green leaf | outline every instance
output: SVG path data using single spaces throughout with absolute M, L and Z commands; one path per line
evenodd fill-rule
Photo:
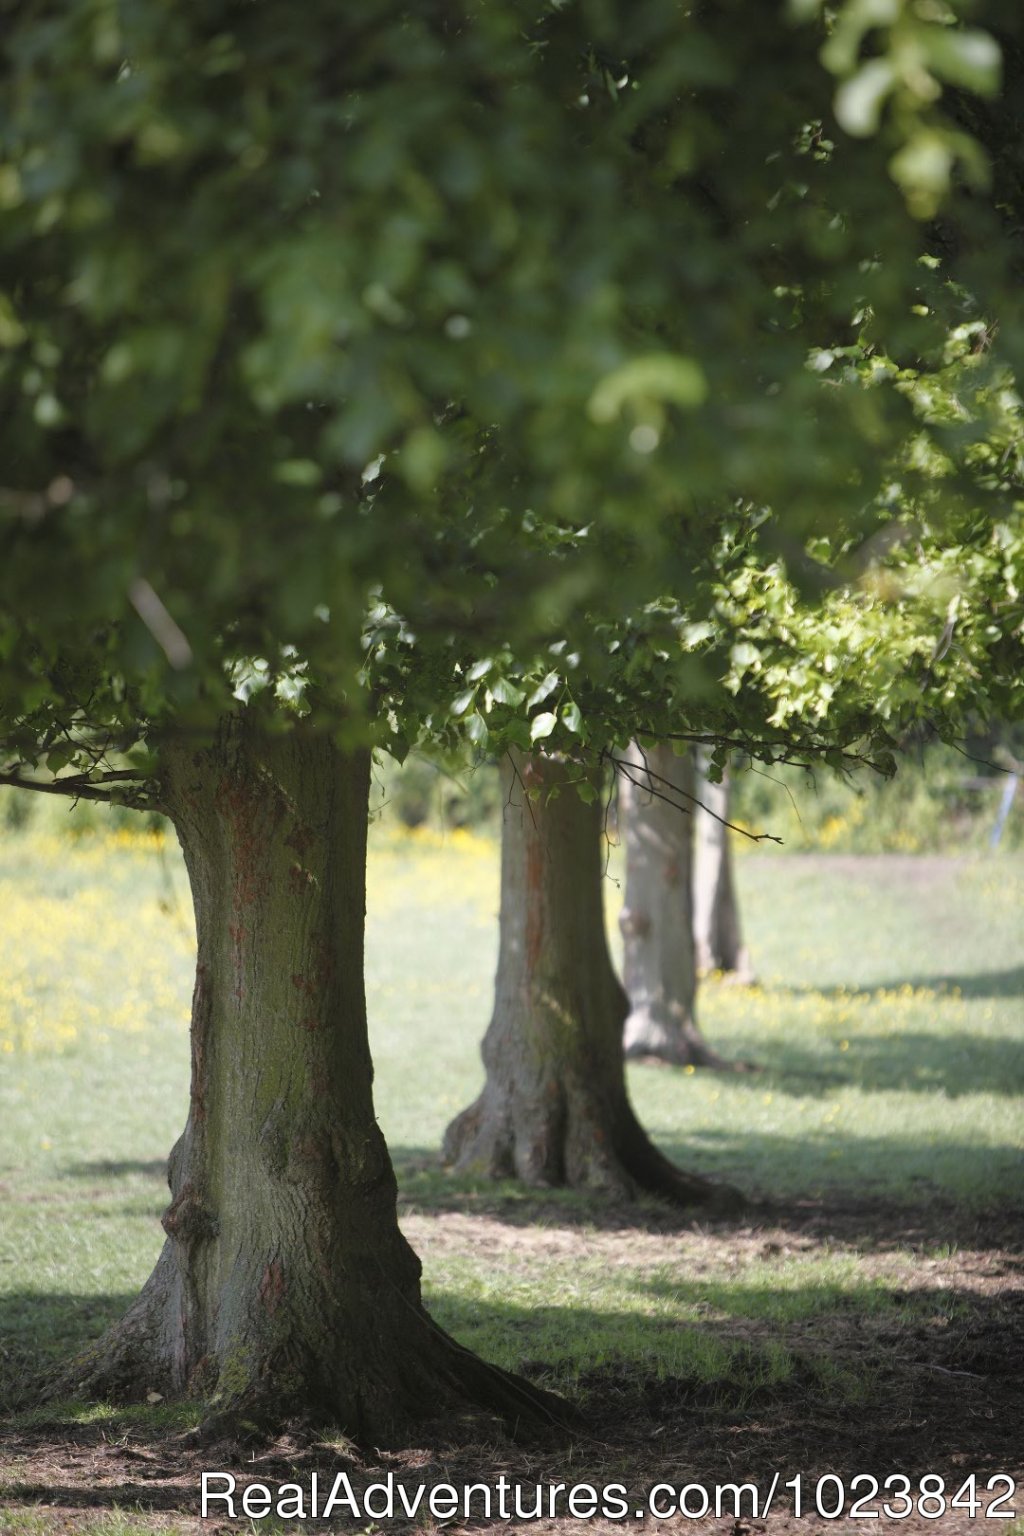
M 312 487 L 321 483 L 322 471 L 318 464 L 308 459 L 290 459 L 277 464 L 274 471 L 274 479 L 281 484 L 299 487 Z
M 984 96 L 995 96 L 1001 88 L 1002 57 L 999 45 L 989 33 L 976 29 L 932 26 L 922 33 L 926 56 L 933 71 L 947 82 Z
M 568 730 L 579 735 L 582 729 L 582 713 L 575 701 L 571 701 L 562 707 L 562 720 Z
M 534 717 L 530 723 L 530 740 L 534 742 L 549 737 L 554 729 L 557 722 L 557 716 L 552 712 L 544 712 Z
M 387 745 L 386 749 L 390 756 L 399 764 L 404 763 L 411 749 L 411 742 L 403 732 L 395 732 L 387 738 Z
M 835 95 L 834 108 L 837 121 L 848 134 L 855 137 L 868 137 L 877 130 L 883 104 L 895 85 L 896 73 L 893 63 L 887 58 L 869 60 L 853 75 L 841 84 Z
M 470 741 L 479 748 L 483 748 L 487 746 L 490 734 L 485 719 L 479 711 L 475 711 L 465 717 L 465 725 L 466 733 Z
M 531 710 L 544 701 L 558 685 L 561 679 L 559 673 L 555 671 L 550 671 L 531 693 L 527 701 L 527 708 Z
M 715 630 L 714 625 L 709 621 L 703 620 L 684 624 L 680 632 L 680 639 L 687 648 L 694 648 L 713 637 Z
M 707 384 L 701 367 L 691 358 L 665 353 L 655 353 L 632 359 L 604 377 L 593 391 L 588 406 L 588 413 L 593 421 L 600 424 L 610 423 L 618 417 L 627 402 L 665 402 L 688 408 L 698 407 L 707 398 Z
M 499 678 L 489 686 L 491 697 L 494 702 L 512 707 L 516 707 L 523 702 L 525 691 L 512 683 L 506 678 Z
M 434 489 L 442 475 L 447 461 L 448 452 L 444 440 L 434 428 L 420 427 L 413 430 L 406 439 L 397 459 L 399 471 L 411 489 L 425 495 Z
M 33 412 L 34 418 L 38 425 L 45 428 L 51 428 L 61 425 L 65 417 L 64 411 L 57 397 L 50 391 L 45 391 L 37 397 Z
M 903 0 L 846 0 L 837 17 L 828 40 L 821 52 L 821 58 L 826 68 L 836 74 L 846 75 L 855 67 L 864 34 L 875 28 L 884 28 L 896 25 L 900 19 Z
M 502 725 L 502 737 L 506 744 L 516 746 L 523 750 L 529 750 L 531 743 L 531 736 L 528 722 L 522 718 L 514 717 Z
M 476 696 L 476 687 L 466 690 L 458 695 L 451 704 L 451 714 L 457 717 L 465 715 L 474 703 Z
M 920 129 L 911 136 L 890 162 L 891 173 L 906 195 L 910 209 L 918 218 L 929 218 L 934 215 L 944 195 L 949 189 L 951 173 L 955 158 L 955 151 L 949 135 L 934 129 Z
M 20 345 L 27 335 L 25 328 L 18 319 L 12 303 L 6 294 L 0 293 L 0 348 L 12 348 Z M 0 199 L 0 207 L 2 207 L 2 199 Z
M 730 658 L 733 666 L 739 669 L 750 668 L 760 661 L 760 653 L 757 648 L 749 642 L 740 642 L 731 647 Z

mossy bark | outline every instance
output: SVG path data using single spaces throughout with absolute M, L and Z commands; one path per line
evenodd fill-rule
M 711 783 L 706 776 L 705 753 L 698 760 L 699 797 L 706 809 L 698 809 L 696 816 L 696 841 L 694 879 L 694 932 L 696 963 L 698 971 L 721 971 L 740 983 L 751 983 L 755 978 L 748 949 L 743 943 L 728 830 L 724 824 L 729 818 L 729 781 L 727 772 L 719 784 Z
M 409 1420 L 434 1417 L 447 1406 L 479 1405 L 518 1421 L 558 1415 L 557 1401 L 472 1356 L 433 1324 L 420 1303 L 419 1262 L 398 1229 L 393 1168 L 374 1114 L 363 983 L 365 856 L 369 775 L 368 753 L 340 753 L 327 734 L 299 727 L 283 735 L 265 736 L 243 714 L 226 720 L 208 748 L 168 740 L 162 748 L 164 800 L 182 843 L 194 898 L 198 953 L 192 1020 L 191 1102 L 187 1125 L 169 1160 L 171 1202 L 163 1218 L 167 1239 L 154 1272 L 126 1317 L 71 1370 L 65 1382 L 93 1393 L 137 1398 L 149 1391 L 207 1399 L 213 1427 L 250 1422 L 271 1428 L 297 1419 L 333 1423 L 364 1443 L 391 1437 Z
M 696 1016 L 697 983 L 693 931 L 693 866 L 695 771 L 692 753 L 677 757 L 669 744 L 642 748 L 633 742 L 622 758 L 629 768 L 619 776 L 619 823 L 625 847 L 625 898 L 619 921 L 623 940 L 623 980 L 631 1007 L 623 1030 L 626 1057 L 658 1059 L 677 1065 L 720 1067 L 725 1065 L 701 1033 Z
M 556 759 L 512 753 L 502 769 L 506 805 L 503 824 L 499 953 L 494 1011 L 482 1048 L 487 1080 L 478 1098 L 449 1125 L 444 1142 L 446 1157 L 460 1170 L 497 1178 L 516 1178 L 529 1185 L 593 1188 L 624 1198 L 652 1192 L 682 1205 L 729 1209 L 741 1203 L 735 1191 L 674 1167 L 653 1145 L 635 1117 L 625 1085 L 621 1032 L 629 1006 L 611 964 L 604 927 L 599 803 L 585 804 L 571 786 L 572 771 Z

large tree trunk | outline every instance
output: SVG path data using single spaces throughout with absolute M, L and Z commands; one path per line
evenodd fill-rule
M 624 1198 L 649 1191 L 681 1204 L 730 1209 L 741 1203 L 735 1191 L 675 1168 L 652 1144 L 636 1120 L 625 1089 L 621 1030 L 629 1007 L 610 963 L 603 918 L 599 802 L 586 804 L 569 784 L 578 772 L 551 758 L 512 753 L 502 769 L 506 807 L 503 823 L 499 955 L 494 1013 L 482 1046 L 487 1079 L 479 1097 L 447 1127 L 444 1154 L 460 1170 L 497 1178 L 517 1178 L 531 1185 L 565 1185 L 595 1188 Z
M 625 846 L 625 898 L 620 920 L 624 949 L 624 983 L 631 1007 L 623 1030 L 626 1057 L 653 1058 L 680 1065 L 721 1067 L 725 1063 L 709 1046 L 697 1025 L 692 882 L 695 773 L 692 753 L 677 757 L 668 744 L 643 749 L 631 742 L 618 781 L 619 823 Z
M 369 753 L 341 753 L 325 733 L 298 727 L 285 734 L 264 736 L 245 714 L 226 720 L 209 748 L 169 741 L 162 749 L 165 801 L 184 850 L 195 906 L 199 958 L 193 1004 L 191 1101 L 187 1125 L 169 1160 L 170 1205 L 162 1221 L 168 1236 L 155 1270 L 129 1313 L 65 1378 L 94 1392 L 202 1396 L 211 1404 L 211 1427 L 277 1426 L 294 1419 L 331 1422 L 365 1443 L 389 1436 L 407 1419 L 434 1417 L 445 1405 L 475 1403 L 524 1420 L 552 1410 L 555 1400 L 473 1357 L 432 1323 L 420 1303 L 420 1264 L 397 1228 L 395 1175 L 373 1109 L 363 981 L 365 862 Z
M 705 808 L 696 812 L 696 848 L 694 882 L 694 931 L 697 969 L 701 971 L 719 971 L 729 974 L 738 982 L 749 983 L 755 978 L 748 950 L 743 943 L 733 873 L 728 829 L 724 824 L 729 818 L 729 783 L 727 773 L 719 784 L 709 782 L 706 773 L 707 753 L 702 753 L 698 765 L 699 798 Z

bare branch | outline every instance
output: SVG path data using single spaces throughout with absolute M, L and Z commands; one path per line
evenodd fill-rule
M 527 789 L 511 751 L 507 749 L 506 754 L 512 767 L 514 778 L 513 782 L 510 786 L 505 808 L 506 812 L 512 805 L 512 795 L 515 783 L 517 780 L 523 792 L 525 805 L 529 812 L 533 826 L 536 830 L 536 821 Z
M 682 797 L 701 809 L 726 828 L 733 830 L 755 843 L 769 841 L 782 845 L 784 840 L 772 834 L 764 833 L 754 833 L 720 816 L 698 798 L 680 789 L 669 780 L 647 767 L 639 770 L 649 782 L 645 783 L 633 777 L 630 771 L 635 765 L 608 752 L 607 756 L 618 773 L 637 788 L 666 803 L 683 814 L 692 814 L 690 807 L 681 804 L 670 796 L 654 787 L 654 781 L 666 785 L 674 794 Z
M 20 788 L 77 800 L 81 799 L 110 804 L 124 804 L 131 808 L 161 810 L 162 806 L 156 796 L 139 782 L 139 775 L 128 772 L 112 772 L 102 775 L 99 782 L 91 781 L 84 774 L 46 780 L 28 778 L 17 772 L 0 771 L 0 786 Z M 124 795 L 117 796 L 114 789 L 104 789 L 103 784 L 107 782 L 124 782 L 133 781 Z
M 978 756 L 969 752 L 956 741 L 947 743 L 957 752 L 971 762 L 994 769 L 998 773 L 1005 775 L 1020 777 L 1024 769 L 1024 764 L 1007 753 L 1010 762 L 1013 766 L 1008 767 L 1004 764 L 999 764 L 989 759 Z
M 636 721 L 625 721 L 620 718 L 615 724 L 628 729 L 634 739 L 639 735 L 666 741 L 678 741 L 696 745 L 727 748 L 768 764 L 785 764 L 811 771 L 820 766 L 827 753 L 833 754 L 843 763 L 852 766 L 867 766 L 878 772 L 884 772 L 868 754 L 838 748 L 831 742 L 806 738 L 802 741 L 792 736 L 769 738 L 736 734 L 728 735 L 713 731 L 667 731 L 660 728 L 648 729 Z M 814 761 L 804 760 L 809 755 Z
M 795 796 L 787 784 L 782 780 L 775 777 L 762 768 L 757 767 L 754 759 L 750 759 L 746 770 L 764 777 L 774 784 L 784 789 L 791 803 L 792 809 L 802 827 L 803 823 Z
M 602 832 L 605 848 L 605 859 L 602 877 L 606 879 L 610 878 L 610 865 L 612 846 L 610 830 L 610 821 L 613 803 L 617 798 L 617 778 L 613 771 L 603 809 Z M 601 753 L 602 761 L 605 755 Z M 616 887 L 620 883 L 615 881 Z M 616 830 L 619 830 L 617 821 Z M 616 803 L 616 813 L 618 808 Z

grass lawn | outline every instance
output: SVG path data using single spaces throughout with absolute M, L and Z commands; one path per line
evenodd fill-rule
M 476 1093 L 496 955 L 497 859 L 493 845 L 470 836 L 397 838 L 382 825 L 372 835 L 367 946 L 368 997 L 378 1113 L 399 1170 L 404 1227 L 424 1262 L 424 1293 L 437 1318 L 469 1346 L 581 1398 L 603 1442 L 588 1464 L 641 1483 L 677 1457 L 713 1477 L 740 1450 L 750 1467 L 921 1472 L 1002 1471 L 1014 1444 L 1024 1471 L 1019 1218 L 1024 1194 L 1024 857 L 920 858 L 746 854 L 737 861 L 744 921 L 761 984 L 742 988 L 712 979 L 701 992 L 702 1023 L 719 1051 L 760 1070 L 725 1073 L 632 1066 L 629 1082 L 641 1119 L 675 1161 L 743 1186 L 755 1203 L 742 1221 L 705 1226 L 651 1205 L 626 1210 L 591 1199 L 452 1180 L 436 1157 L 445 1123 Z M 23 1385 L 32 1371 L 85 1342 L 125 1307 L 160 1251 L 165 1158 L 185 1119 L 192 942 L 187 890 L 175 847 L 148 835 L 7 834 L 0 854 L 0 1400 L 11 1410 L 0 1468 L 0 1534 L 82 1528 L 97 1533 L 194 1528 L 195 1484 L 181 1468 L 142 1486 L 121 1467 L 97 1510 L 95 1449 L 131 1438 L 167 1463 L 166 1436 L 191 1422 L 191 1409 L 24 1411 Z M 613 858 L 607 894 L 612 933 L 620 899 Z M 468 1476 L 483 1476 L 493 1449 L 465 1462 Z

